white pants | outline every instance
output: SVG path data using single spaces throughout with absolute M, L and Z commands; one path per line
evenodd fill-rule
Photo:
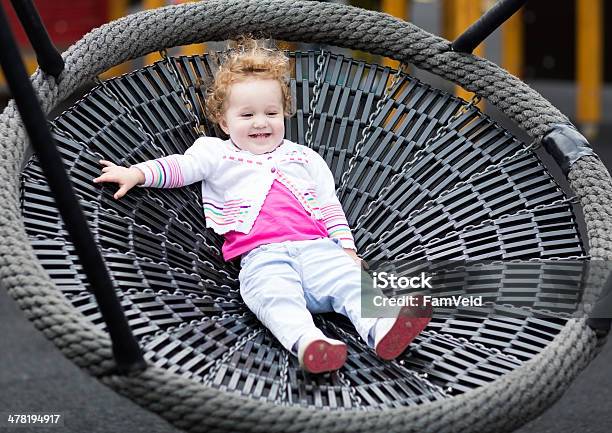
M 361 318 L 361 268 L 342 248 L 337 242 L 329 238 L 321 238 L 316 240 L 292 241 L 262 245 L 252 250 L 241 259 L 242 268 L 239 275 L 241 295 L 245 303 L 263 324 L 267 327 L 286 349 L 295 353 L 294 346 L 302 336 L 320 337 L 324 335 L 314 324 L 311 313 L 336 312 L 347 316 L 353 324 L 359 334 L 368 345 L 373 346 L 369 333 L 376 322 L 376 318 Z

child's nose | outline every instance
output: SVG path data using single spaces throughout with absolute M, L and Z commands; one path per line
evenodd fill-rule
M 253 123 L 255 127 L 263 127 L 267 125 L 267 120 L 265 116 L 256 116 L 254 117 L 254 121 Z

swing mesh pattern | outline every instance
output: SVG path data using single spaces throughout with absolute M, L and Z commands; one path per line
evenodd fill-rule
M 482 290 L 491 304 L 504 304 L 504 300 L 519 296 L 524 308 L 509 307 L 509 315 L 491 315 L 484 311 L 457 310 L 434 315 L 431 324 L 396 362 L 382 362 L 368 348 L 345 318 L 335 314 L 318 315 L 315 322 L 328 335 L 348 342 L 348 362 L 340 372 L 319 376 L 306 375 L 240 300 L 236 264 L 223 262 L 220 255 L 222 239 L 204 226 L 199 184 L 173 190 L 135 189 L 120 201 L 112 199 L 113 187 L 94 185 L 90 180 L 100 172 L 100 157 L 125 165 L 184 151 L 198 138 L 193 128 L 200 121 L 206 136 L 218 133 L 203 117 L 204 87 L 218 66 L 212 56 L 173 57 L 100 84 L 52 122 L 52 130 L 131 327 L 151 364 L 226 392 L 279 404 L 318 408 L 374 410 L 436 402 L 485 385 L 523 365 L 543 350 L 564 327 L 569 307 L 547 298 L 544 284 L 516 294 L 511 275 Z M 473 106 L 402 73 L 392 95 L 384 96 L 395 71 L 328 52 L 323 67 L 323 82 L 313 115 L 312 146 L 328 163 L 339 187 L 365 128 L 363 145 L 340 196 L 359 249 L 366 260 L 534 260 L 584 257 L 584 253 L 570 202 L 533 152 Z M 31 159 L 23 171 L 21 187 L 22 214 L 26 230 L 39 261 L 72 305 L 102 330 L 104 324 L 36 159 Z M 286 123 L 286 138 L 304 144 L 315 80 L 318 52 L 290 53 L 294 67 L 290 84 L 298 110 Z M 568 306 L 579 295 L 568 293 Z M 380 100 L 381 110 L 369 119 Z M 546 265 L 533 262 L 540 271 Z

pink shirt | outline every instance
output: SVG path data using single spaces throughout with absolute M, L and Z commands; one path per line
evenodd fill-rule
M 250 232 L 246 234 L 235 231 L 230 231 L 225 234 L 225 242 L 222 248 L 223 259 L 228 261 L 253 249 L 260 245 L 291 240 L 307 240 L 328 237 L 328 232 L 323 222 L 311 217 L 293 194 L 280 181 L 274 180 Z

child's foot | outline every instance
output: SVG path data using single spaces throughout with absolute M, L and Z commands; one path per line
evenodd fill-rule
M 300 365 L 304 370 L 310 373 L 321 373 L 333 371 L 340 369 L 344 365 L 347 355 L 347 348 L 346 344 L 340 341 L 325 337 L 315 337 L 304 341 L 300 341 L 298 349 L 298 357 Z
M 418 315 L 430 317 L 415 317 L 415 312 L 413 308 L 409 307 L 403 307 L 400 311 L 395 319 L 379 319 L 375 329 L 375 350 L 377 355 L 384 360 L 391 360 L 397 358 L 410 344 L 414 339 L 427 325 L 431 319 L 431 311 L 428 315 L 422 311 Z

